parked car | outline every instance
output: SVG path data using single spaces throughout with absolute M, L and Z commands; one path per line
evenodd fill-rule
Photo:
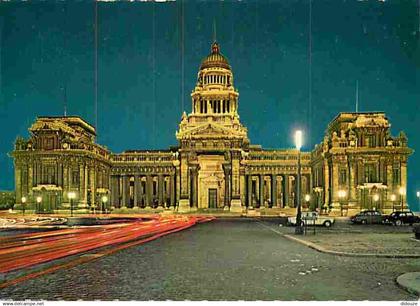
M 317 212 L 302 212 L 301 218 L 302 220 L 302 225 L 314 225 L 312 224 L 328 227 L 332 226 L 334 224 L 335 220 L 334 218 L 327 216 L 318 215 L 320 214 Z M 292 217 L 288 217 L 288 224 L 292 225 L 296 225 L 296 216 Z
M 415 224 L 413 228 L 413 232 L 415 233 L 415 238 L 420 240 L 420 224 Z
M 360 212 L 354 216 L 353 215 L 350 219 L 352 223 L 369 224 L 382 224 L 384 219 L 383 216 L 380 211 L 374 210 L 366 210 Z
M 392 213 L 388 216 L 385 216 L 384 221 L 386 223 L 390 223 L 399 226 L 403 224 L 407 224 L 412 225 L 415 223 L 420 223 L 420 218 L 413 213 L 413 212 L 409 210 L 404 210 L 406 211 L 396 211 Z

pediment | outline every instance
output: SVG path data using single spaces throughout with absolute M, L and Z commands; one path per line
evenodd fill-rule
M 208 138 L 219 137 L 243 137 L 245 136 L 242 132 L 235 129 L 225 127 L 216 123 L 210 122 L 211 123 L 206 123 L 199 126 L 194 127 L 190 128 L 186 128 L 184 131 L 177 133 L 179 137 L 183 138 L 185 137 L 189 138 L 202 137 Z

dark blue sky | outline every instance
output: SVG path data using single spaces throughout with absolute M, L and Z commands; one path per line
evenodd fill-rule
M 202 2 L 188 0 L 184 5 L 184 85 L 182 96 L 181 39 L 182 3 L 99 2 L 99 52 L 98 141 L 115 152 L 131 149 L 166 148 L 176 144 L 175 133 L 183 110 L 190 111 L 191 106 L 189 94 L 194 86 L 200 61 L 210 50 L 214 19 L 217 26 L 217 36 L 222 52 L 230 61 L 240 95 L 240 115 L 249 132 L 251 142 L 269 148 L 292 147 L 292 131 L 297 127 L 304 128 L 308 137 L 309 123 L 308 117 L 312 119 L 310 138 L 304 149 L 308 150 L 321 141 L 328 123 L 341 111 L 355 111 L 355 81 L 359 79 L 360 111 L 385 111 L 390 119 L 394 136 L 403 129 L 408 136 L 410 147 L 416 150 L 420 143 L 420 26 L 418 1 L 334 0 L 312 0 L 312 113 L 308 109 L 309 93 L 308 36 L 309 30 L 309 1 L 281 1 Z M 94 2 L 49 2 L 0 2 L 0 125 L 2 133 L 0 145 L 0 189 L 13 189 L 13 162 L 6 154 L 11 151 L 17 135 L 28 136 L 27 129 L 38 115 L 61 115 L 63 111 L 63 85 L 67 85 L 68 115 L 80 115 L 94 125 Z M 411 204 L 415 203 L 415 190 L 420 190 L 419 154 L 415 153 L 410 159 L 408 196 Z M 156 95 L 153 91 L 153 58 L 155 62 Z M 155 22 L 155 39 L 153 39 L 153 14 Z

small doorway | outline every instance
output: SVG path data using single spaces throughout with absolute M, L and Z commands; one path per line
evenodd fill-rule
M 211 188 L 209 189 L 208 190 L 208 207 L 211 208 L 217 208 L 217 189 L 215 188 Z

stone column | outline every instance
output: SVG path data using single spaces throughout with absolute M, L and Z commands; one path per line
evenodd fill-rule
M 133 189 L 134 201 L 133 208 L 136 207 L 138 207 L 138 201 L 139 185 L 139 179 L 138 175 L 134 175 L 134 184 Z
M 118 191 L 117 180 L 118 180 L 116 176 L 111 176 L 111 183 L 110 190 L 111 194 L 110 199 L 110 205 L 114 207 L 117 207 Z
M 191 207 L 197 208 L 198 204 L 198 165 L 191 165 L 189 169 L 190 178 L 191 182 L 191 188 L 190 195 L 191 203 Z
M 340 201 L 338 196 L 339 184 L 338 177 L 339 179 L 339 168 L 337 163 L 338 162 L 333 160 L 332 169 L 332 179 L 331 177 L 332 183 L 332 188 L 331 192 L 332 202 L 332 208 L 330 214 L 336 216 L 341 215 L 341 208 Z
M 180 198 L 178 204 L 178 211 L 181 212 L 186 212 L 190 211 L 190 176 L 188 164 L 188 160 L 186 154 L 187 153 L 181 153 L 180 172 Z
M 91 191 L 90 195 L 90 199 L 91 207 L 95 208 L 95 209 L 97 208 L 96 197 L 96 170 L 94 166 L 90 168 L 90 191 Z
M 225 164 L 224 166 L 223 164 L 225 186 L 224 205 L 225 209 L 228 209 L 230 204 L 230 188 L 231 172 L 231 168 L 230 164 Z
M 284 175 L 284 180 L 283 178 L 284 184 L 284 192 L 283 190 L 284 198 L 284 204 L 283 206 L 287 208 L 289 207 L 289 197 L 290 193 L 289 186 L 289 175 L 285 174 L 287 175 Z
M 125 173 L 122 177 L 122 201 L 121 206 L 124 208 L 128 207 L 127 206 L 128 198 L 130 198 L 126 195 L 128 195 L 128 185 L 127 183 L 128 177 Z
M 153 183 L 151 175 L 147 175 L 146 178 L 146 206 L 147 208 L 151 208 L 152 204 L 152 185 Z
M 323 206 L 324 210 L 327 210 L 330 202 L 330 187 L 329 172 L 329 168 L 328 161 L 326 160 L 324 160 L 324 200 L 324 204 Z
M 16 203 L 21 203 L 22 194 L 21 177 L 22 169 L 21 171 L 21 166 L 15 163 L 15 183 Z
M 230 211 L 239 213 L 242 212 L 242 206 L 240 194 L 240 163 L 241 153 L 239 152 L 232 152 L 231 156 L 232 156 L 231 166 L 230 185 L 230 191 L 229 196 L 231 200 L 230 207 Z
M 159 207 L 163 207 L 163 176 L 164 175 L 160 174 L 158 176 L 158 205 Z
M 79 200 L 79 208 L 86 208 L 87 206 L 87 173 L 84 165 L 80 163 L 79 170 L 79 196 L 78 194 Z M 74 203 L 73 205 L 77 204 L 77 200 L 72 203 Z
M 248 207 L 249 209 L 253 209 L 252 196 L 252 175 L 250 174 L 248 175 L 247 176 L 247 189 Z
M 241 204 L 242 202 L 244 206 L 245 205 L 246 191 L 246 182 L 245 175 L 242 169 L 242 172 L 240 174 L 240 194 Z
M 259 176 L 259 196 L 260 208 L 263 208 L 264 206 L 264 177 L 261 173 Z
M 69 171 L 68 166 L 65 162 L 63 165 L 63 183 L 62 187 L 63 193 L 63 206 L 67 207 L 69 204 L 68 197 L 68 193 L 70 189 L 69 175 Z
M 175 178 L 175 174 L 172 174 L 170 177 L 170 207 L 175 206 L 175 199 L 176 191 Z
M 271 177 L 271 200 L 272 206 L 273 208 L 277 206 L 277 176 L 276 174 L 272 174 Z

